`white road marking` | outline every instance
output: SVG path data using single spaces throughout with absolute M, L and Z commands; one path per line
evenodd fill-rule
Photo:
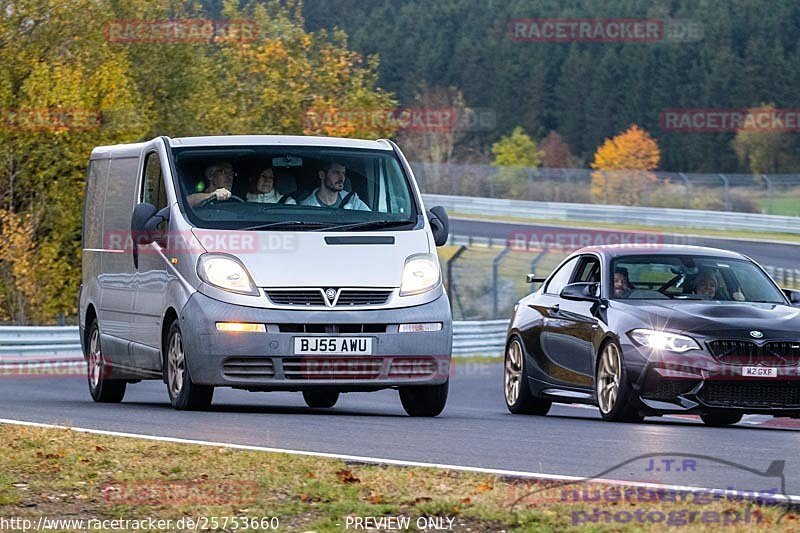
M 679 492 L 693 492 L 702 491 L 718 493 L 724 496 L 741 496 L 740 492 L 717 488 L 676 485 L 572 476 L 468 466 L 432 463 L 331 453 L 287 449 L 169 437 L 102 430 L 0 418 L 0 424 L 63 430 L 70 430 L 80 433 L 137 439 L 178 444 L 220 447 L 241 450 L 326 458 L 365 463 L 449 470 L 522 478 L 574 482 L 606 484 L 619 486 L 669 490 Z M 791 503 L 800 501 L 800 495 L 769 495 L 774 499 Z

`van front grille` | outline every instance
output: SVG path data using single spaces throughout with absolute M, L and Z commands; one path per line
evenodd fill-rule
M 226 360 L 223 364 L 223 373 L 225 377 L 238 380 L 261 380 L 274 378 L 275 371 L 273 362 L 271 358 L 261 357 L 233 357 Z
M 336 304 L 338 306 L 375 305 L 380 305 L 385 304 L 392 292 L 391 290 L 348 290 L 346 289 L 341 291 Z
M 387 324 L 370 324 L 354 323 L 350 324 L 346 323 L 334 324 L 327 323 L 315 324 L 300 324 L 282 323 L 277 325 L 279 332 L 284 333 L 343 333 L 347 334 L 354 333 L 386 333 Z
M 356 306 L 372 306 L 386 304 L 393 291 L 389 289 L 347 289 L 325 288 L 313 288 L 311 289 L 293 289 L 289 290 L 277 289 L 269 289 L 265 291 L 271 302 L 277 305 L 294 306 L 343 307 Z
M 272 302 L 277 305 L 317 306 L 326 306 L 324 294 L 318 289 L 311 289 L 309 290 L 270 290 L 266 291 L 267 295 Z
M 340 357 L 306 357 L 302 358 L 286 358 L 282 359 L 285 379 L 296 380 L 349 380 L 378 379 L 383 363 L 382 358 Z

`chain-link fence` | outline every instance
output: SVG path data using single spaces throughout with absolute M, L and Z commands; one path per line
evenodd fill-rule
M 543 277 L 547 276 L 572 250 L 518 246 L 508 240 L 461 236 L 451 236 L 447 246 L 440 250 L 440 261 L 445 282 L 451 302 L 454 320 L 489 320 L 509 318 L 513 308 L 519 299 L 530 293 L 533 287 L 525 281 L 528 273 Z M 793 269 L 765 266 L 766 270 L 781 287 L 800 289 L 800 269 Z
M 540 201 L 679 208 L 800 216 L 800 175 L 711 174 L 629 171 L 605 171 L 601 173 L 587 169 L 525 168 L 496 167 L 488 165 L 463 164 L 410 163 L 424 193 Z

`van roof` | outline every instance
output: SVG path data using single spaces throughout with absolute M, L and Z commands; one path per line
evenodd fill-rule
M 171 147 L 233 146 L 252 145 L 280 145 L 355 148 L 392 151 L 392 146 L 386 139 L 372 140 L 314 136 L 274 135 L 227 135 L 225 136 L 201 136 L 195 137 L 167 138 Z M 92 153 L 92 159 L 114 156 L 118 157 L 133 156 L 138 156 L 146 143 L 122 144 L 96 147 Z

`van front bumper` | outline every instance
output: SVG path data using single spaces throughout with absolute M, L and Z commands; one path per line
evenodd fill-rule
M 452 342 L 452 324 L 449 303 L 446 294 L 431 302 L 414 307 L 349 311 L 338 310 L 332 311 L 278 310 L 242 306 L 221 302 L 196 291 L 182 310 L 180 321 L 189 373 L 193 382 L 200 385 L 222 386 L 254 390 L 295 390 L 326 389 L 344 391 L 366 391 L 405 386 L 442 384 L 449 378 Z M 301 337 L 369 337 L 373 338 L 371 355 L 294 355 L 294 338 Z M 267 332 L 226 332 L 217 330 L 216 322 L 239 322 L 264 324 Z M 399 324 L 442 323 L 440 331 L 399 333 Z M 328 329 L 349 331 L 361 324 L 368 325 L 369 330 L 381 329 L 374 333 L 304 333 L 300 326 L 317 330 L 326 325 Z

